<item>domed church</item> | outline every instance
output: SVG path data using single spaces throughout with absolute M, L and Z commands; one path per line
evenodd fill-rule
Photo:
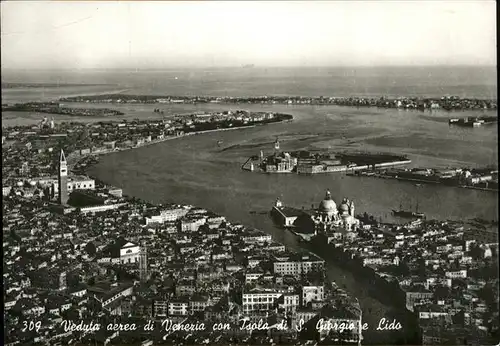
M 303 211 L 301 215 L 297 217 L 294 223 L 296 233 L 301 234 L 310 234 L 308 235 L 319 234 L 332 235 L 336 238 L 352 238 L 356 237 L 360 221 L 354 217 L 354 203 L 346 198 L 338 205 L 333 199 L 329 190 L 327 190 L 324 198 L 320 203 L 317 209 L 307 211 Z
M 335 227 L 341 227 L 348 231 L 355 231 L 359 225 L 359 220 L 354 217 L 354 203 L 346 198 L 343 199 L 341 204 L 337 207 L 337 205 L 332 198 L 329 190 L 327 190 L 324 198 L 320 203 L 316 213 L 312 217 L 316 225 L 316 230 L 326 231 L 330 230 L 332 226 Z

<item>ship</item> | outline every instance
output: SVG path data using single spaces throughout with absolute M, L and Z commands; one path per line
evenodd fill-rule
M 425 218 L 425 214 L 418 211 L 418 202 L 417 204 L 416 211 L 407 210 L 403 210 L 401 204 L 399 210 L 392 210 L 394 216 L 409 218 Z

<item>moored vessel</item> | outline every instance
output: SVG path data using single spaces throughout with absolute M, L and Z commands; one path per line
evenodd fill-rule
M 402 209 L 402 208 L 401 204 L 399 210 L 396 210 L 392 209 L 392 212 L 394 216 L 404 217 L 409 218 L 425 218 L 425 214 L 418 211 L 418 205 L 417 203 L 416 211 L 406 210 Z

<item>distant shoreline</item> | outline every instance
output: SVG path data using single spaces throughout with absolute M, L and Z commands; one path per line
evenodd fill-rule
M 462 98 L 455 96 L 429 97 L 388 97 L 384 96 L 378 97 L 359 97 L 309 96 L 272 96 L 274 95 L 241 97 L 219 96 L 190 96 L 126 94 L 101 94 L 99 95 L 85 95 L 59 98 L 59 102 L 71 102 L 101 104 L 213 104 L 232 104 L 236 105 L 251 104 L 271 105 L 276 104 L 293 106 L 298 105 L 325 106 L 341 106 L 365 108 L 404 109 L 408 110 L 429 111 L 435 110 L 456 111 L 470 110 L 483 111 L 497 109 L 497 99 Z
M 29 69 L 25 68 L 2 68 L 3 71 L 21 72 L 32 71 L 49 72 L 62 71 L 67 72 L 90 71 L 165 71 L 188 70 L 197 70 L 201 69 L 208 70 L 233 69 L 241 69 L 242 65 L 222 66 L 180 66 L 162 67 L 158 66 L 154 67 L 110 67 L 88 68 L 33 68 Z M 302 65 L 276 66 L 261 65 L 253 67 L 260 69 L 362 69 L 385 68 L 397 69 L 406 68 L 496 68 L 496 64 L 482 64 L 478 65 L 474 64 L 455 64 L 451 65 L 445 64 L 433 64 L 403 65 L 399 64 L 391 65 L 337 65 L 333 66 L 323 65 L 316 65 L 304 66 Z
M 12 83 L 6 82 L 1 84 L 1 88 L 3 89 L 26 88 L 26 89 L 33 88 L 49 88 L 72 87 L 85 87 L 106 86 L 117 86 L 117 84 L 102 84 L 94 83 L 90 84 L 80 83 L 82 84 L 74 83 Z

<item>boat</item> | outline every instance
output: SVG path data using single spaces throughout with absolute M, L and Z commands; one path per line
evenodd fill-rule
M 416 212 L 404 210 L 400 209 L 401 210 L 392 210 L 394 216 L 404 217 L 409 218 L 425 218 L 425 214 L 420 212 Z
M 413 217 L 413 213 L 412 211 L 402 210 L 404 209 L 395 210 L 393 209 L 392 211 L 394 216 L 407 217 Z
M 417 202 L 417 207 L 415 212 L 410 210 L 403 210 L 401 204 L 399 210 L 392 210 L 394 216 L 396 216 L 408 218 L 425 218 L 425 214 L 424 213 L 418 212 L 418 204 Z

